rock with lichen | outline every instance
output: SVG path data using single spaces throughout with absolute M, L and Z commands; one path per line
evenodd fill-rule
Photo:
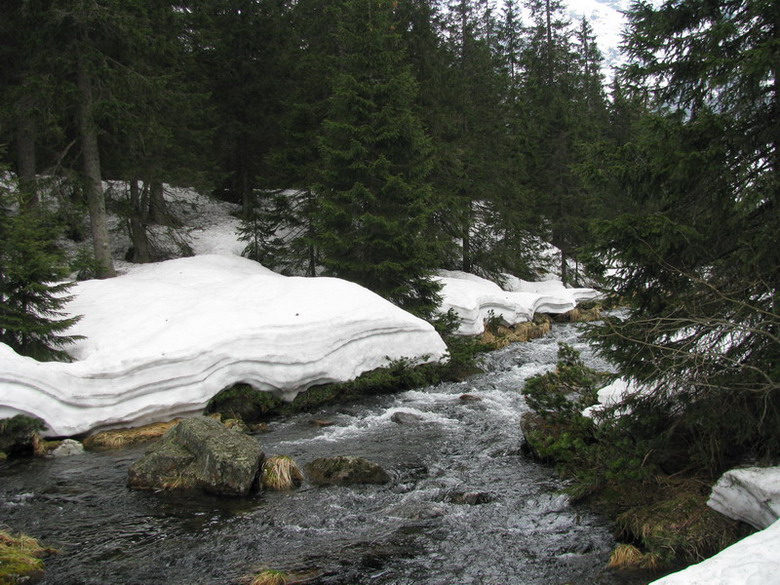
M 261 446 L 256 439 L 229 429 L 217 421 L 206 417 L 197 417 L 185 420 L 170 430 L 139 459 L 128 470 L 128 486 L 137 489 L 200 489 L 206 492 L 220 495 L 239 496 L 247 495 L 254 487 L 264 456 Z
M 390 482 L 390 477 L 382 467 L 375 463 L 360 457 L 338 456 L 316 459 L 305 466 L 306 477 L 313 484 L 322 486 L 329 485 L 376 484 L 382 484 Z

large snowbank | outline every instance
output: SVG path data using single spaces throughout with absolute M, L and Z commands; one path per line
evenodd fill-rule
M 780 522 L 776 522 L 768 528 L 752 535 L 723 550 L 718 554 L 702 562 L 655 581 L 650 585 L 780 585 L 780 558 L 778 554 L 780 547 Z
M 212 396 L 233 383 L 245 382 L 258 389 L 290 397 L 314 385 L 351 379 L 362 373 L 388 364 L 388 360 L 407 358 L 423 363 L 441 359 L 447 348 L 432 326 L 359 286 L 342 280 L 326 278 L 310 279 L 278 276 L 252 261 L 235 256 L 204 255 L 136 267 L 132 273 L 112 279 L 76 283 L 66 311 L 84 317 L 68 332 L 86 337 L 68 349 L 76 360 L 72 363 L 40 363 L 17 354 L 0 343 L 0 417 L 21 413 L 36 415 L 48 423 L 50 435 L 71 435 L 113 426 L 136 425 L 201 411 Z
M 733 519 L 745 522 L 758 529 L 762 529 L 775 523 L 780 517 L 780 467 L 770 467 L 764 468 L 751 467 L 730 470 L 723 474 L 713 488 L 708 503 L 711 508 Z M 780 559 L 777 567 L 780 572 Z
M 441 271 L 437 277 L 438 281 L 443 285 L 442 293 L 443 301 L 441 309 L 445 313 L 451 309 L 455 311 L 460 321 L 459 333 L 463 335 L 478 335 L 484 331 L 484 323 L 491 317 L 499 318 L 507 324 L 511 325 L 532 320 L 537 312 L 556 314 L 565 313 L 573 309 L 581 301 L 595 298 L 599 295 L 594 289 L 573 289 L 565 288 L 560 281 L 551 280 L 538 283 L 530 283 L 513 277 L 507 278 L 507 286 L 512 290 L 503 290 L 500 286 L 493 282 L 468 273 L 456 271 Z

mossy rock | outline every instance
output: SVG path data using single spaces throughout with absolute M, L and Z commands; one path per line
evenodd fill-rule
M 264 456 L 261 446 L 254 438 L 231 430 L 216 420 L 206 417 L 194 417 L 183 421 L 171 429 L 128 469 L 128 484 L 134 489 L 198 489 L 218 495 L 241 496 L 247 495 L 254 488 Z
M 45 423 L 38 418 L 21 415 L 0 420 L 0 451 L 10 455 L 40 455 L 44 453 L 43 442 L 39 433 L 47 428 Z
M 44 563 L 42 557 L 53 551 L 43 547 L 33 538 L 22 535 L 15 537 L 5 531 L 0 531 L 0 585 L 16 585 L 34 583 L 41 579 L 44 574 Z
M 382 467 L 375 463 L 359 457 L 337 456 L 316 459 L 305 466 L 307 479 L 312 483 L 319 486 L 332 485 L 375 484 L 382 484 L 390 482 L 390 477 Z

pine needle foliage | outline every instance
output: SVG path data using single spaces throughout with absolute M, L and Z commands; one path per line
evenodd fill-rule
M 39 360 L 51 360 L 68 361 L 71 357 L 61 348 L 79 337 L 63 333 L 77 321 L 79 317 L 69 316 L 63 311 L 70 283 L 63 280 L 66 276 L 62 255 L 53 243 L 55 231 L 32 212 L 19 211 L 9 190 L 0 187 L 0 342 L 7 344 L 18 353 Z
M 671 0 L 659 5 L 635 1 L 630 11 L 626 47 L 633 61 L 621 74 L 654 112 L 638 125 L 634 140 L 615 150 L 608 174 L 638 210 L 597 227 L 600 257 L 621 270 L 609 285 L 628 306 L 627 314 L 606 320 L 593 334 L 603 353 L 627 375 L 648 386 L 647 408 L 672 414 L 660 450 L 686 449 L 689 465 L 716 472 L 741 460 L 756 458 L 769 462 L 780 457 L 780 219 L 780 104 L 777 93 L 778 33 L 776 4 L 741 0 L 716 3 Z
M 430 220 L 431 188 L 428 178 L 431 169 L 429 140 L 415 111 L 417 86 L 410 68 L 403 62 L 403 51 L 394 3 L 387 0 L 342 0 L 333 13 L 340 23 L 334 36 L 340 48 L 340 66 L 332 80 L 332 91 L 320 146 L 322 157 L 318 241 L 324 266 L 329 273 L 363 285 L 405 309 L 421 315 L 432 315 L 439 302 L 439 286 L 432 278 L 436 261 L 435 253 L 426 235 Z

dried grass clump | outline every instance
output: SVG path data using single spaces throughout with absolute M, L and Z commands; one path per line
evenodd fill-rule
M 551 320 L 542 317 L 534 320 L 533 322 L 524 322 L 509 326 L 500 325 L 487 327 L 485 331 L 480 337 L 480 341 L 496 349 L 500 349 L 512 343 L 521 342 L 527 342 L 542 337 L 551 331 Z
M 101 432 L 86 438 L 83 443 L 85 449 L 92 450 L 114 450 L 149 441 L 160 437 L 165 434 L 168 430 L 180 422 L 182 419 L 174 419 L 173 421 L 157 423 L 134 428 L 124 429 L 118 429 Z
M 699 493 L 691 493 L 687 484 L 681 483 L 672 487 L 665 486 L 670 493 L 664 498 L 651 505 L 635 506 L 619 515 L 616 520 L 618 528 L 624 537 L 640 543 L 649 553 L 657 556 L 659 565 L 680 559 L 690 562 L 697 562 L 716 553 L 740 539 L 744 534 L 737 523 L 717 513 L 706 505 L 707 496 Z
M 608 567 L 619 569 L 634 569 L 639 568 L 644 569 L 655 570 L 659 568 L 660 564 L 660 559 L 657 554 L 649 553 L 644 553 L 633 545 L 627 544 L 619 544 L 612 552 L 609 560 Z
M 303 473 L 296 463 L 291 457 L 282 455 L 268 458 L 263 464 L 262 469 L 261 481 L 264 488 L 280 491 L 290 490 L 300 486 L 303 481 L 304 477 Z
M 589 308 L 577 307 L 565 313 L 554 316 L 555 321 L 563 323 L 570 322 L 588 322 L 597 321 L 602 319 L 601 307 L 598 304 Z
M 264 570 L 252 579 L 250 585 L 286 585 L 289 583 L 287 574 L 283 572 L 274 570 Z

